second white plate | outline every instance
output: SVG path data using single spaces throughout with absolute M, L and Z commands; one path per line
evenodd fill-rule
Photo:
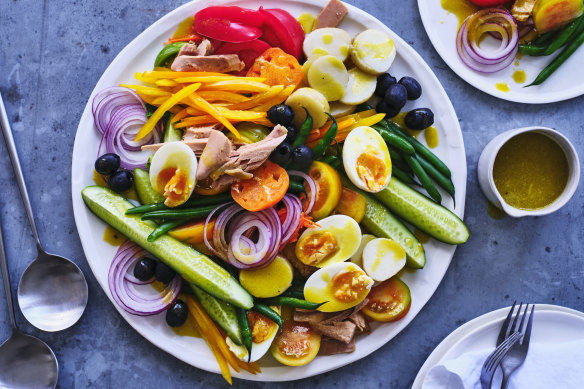
M 584 74 L 581 70 L 581 65 L 584 61 L 584 46 L 579 49 L 553 74 L 541 85 L 525 88 L 549 63 L 555 55 L 544 57 L 537 57 L 523 56 L 510 66 L 503 70 L 492 74 L 481 73 L 471 70 L 462 62 L 457 53 L 455 39 L 458 29 L 458 20 L 456 15 L 443 9 L 440 0 L 418 0 L 418 6 L 423 24 L 428 36 L 437 52 L 452 70 L 464 80 L 474 87 L 493 96 L 509 101 L 535 104 L 556 102 L 579 96 L 584 94 Z M 515 82 L 513 78 L 514 72 L 523 70 L 526 75 L 526 81 L 522 83 Z M 506 92 L 500 89 L 505 84 L 510 90 Z

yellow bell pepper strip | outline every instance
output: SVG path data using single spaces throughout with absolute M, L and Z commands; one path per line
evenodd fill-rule
M 171 118 L 170 123 L 173 124 L 178 121 L 188 116 L 188 109 L 191 107 L 187 107 L 187 108 L 182 109 Z
M 221 114 L 217 108 L 202 98 L 196 93 L 192 93 L 187 96 L 196 107 L 212 116 L 223 125 L 239 139 L 240 137 L 239 133 L 235 127 Z
M 324 135 L 328 130 L 332 124 L 332 121 L 327 121 L 324 126 L 311 132 L 308 137 L 306 143 L 310 148 L 312 143 L 316 144 Z M 343 120 L 338 121 L 338 133 L 358 122 L 356 118 L 351 117 Z
M 182 77 L 173 79 L 178 83 L 192 83 L 196 82 L 207 83 L 212 83 L 221 81 L 240 80 L 243 78 L 241 77 L 226 75 L 221 76 L 214 76 L 192 77 Z M 245 77 L 245 80 L 259 82 L 265 81 L 265 78 L 257 77 Z
M 208 101 L 221 101 L 229 103 L 239 103 L 250 100 L 250 98 L 240 94 L 232 92 L 224 91 L 198 91 L 199 96 L 203 98 Z
M 269 85 L 254 81 L 248 81 L 245 77 L 241 77 L 243 78 L 238 79 L 223 81 L 216 82 L 207 84 L 204 84 L 201 90 L 225 90 L 235 92 L 242 92 L 251 93 L 262 92 L 266 91 L 272 87 Z
M 259 119 L 267 116 L 267 112 L 260 112 L 241 110 L 233 110 L 220 106 L 216 106 L 216 108 L 222 115 L 224 117 L 230 120 L 243 121 L 249 121 Z
M 171 70 L 167 68 L 158 68 L 161 70 L 146 71 L 141 74 L 145 77 L 158 78 L 166 78 L 171 79 L 171 78 L 194 77 L 217 76 L 226 76 L 222 73 L 212 72 L 176 72 Z
M 166 91 L 157 88 L 139 85 L 124 84 L 120 84 L 121 87 L 125 87 L 126 88 L 135 90 L 137 93 L 150 96 L 170 96 L 170 93 Z
M 346 128 L 345 128 L 344 132 L 348 133 L 349 132 L 353 129 L 357 127 L 364 126 L 370 126 L 375 124 L 381 121 L 385 117 L 385 113 L 379 113 L 377 114 L 363 118 L 359 120 L 354 124 Z
M 295 85 L 290 85 L 282 90 L 278 95 L 272 98 L 257 106 L 252 108 L 252 110 L 257 111 L 267 111 L 273 106 L 281 103 L 285 101 L 288 97 L 295 89 Z
M 175 128 L 183 128 L 191 126 L 195 126 L 205 124 L 209 124 L 218 123 L 217 119 L 216 119 L 210 115 L 203 115 L 201 116 L 197 116 L 184 118 L 179 122 L 174 125 Z
M 158 107 L 158 108 L 152 115 L 137 134 L 134 140 L 137 141 L 141 139 L 152 131 L 158 122 L 162 117 L 166 111 L 167 111 L 179 102 L 196 91 L 201 85 L 200 83 L 194 83 L 182 89 L 178 92 L 174 94 L 167 100 Z
M 190 106 L 186 108 L 189 117 L 190 116 L 200 116 L 207 115 L 207 113 L 199 109 Z
M 264 92 L 260 93 L 244 102 L 228 105 L 227 108 L 232 109 L 240 110 L 244 110 L 249 109 L 261 104 L 266 101 L 271 99 L 277 95 L 284 90 L 284 85 L 278 85 L 270 88 Z
M 137 72 L 133 74 L 135 75 L 134 76 L 137 80 L 150 84 L 155 84 L 157 80 L 157 78 L 155 78 L 144 76 L 144 74 L 142 73 Z
M 156 80 L 155 83 L 157 86 L 168 87 L 173 87 L 178 85 L 178 82 L 175 81 L 170 79 L 158 79 L 160 80 Z

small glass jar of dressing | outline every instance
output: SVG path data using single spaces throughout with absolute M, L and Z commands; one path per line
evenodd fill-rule
M 526 127 L 505 132 L 492 139 L 484 149 L 479 159 L 477 172 L 479 184 L 484 194 L 491 203 L 512 217 L 535 216 L 545 215 L 556 211 L 568 202 L 577 188 L 580 175 L 579 159 L 574 147 L 564 135 L 550 128 L 542 127 Z

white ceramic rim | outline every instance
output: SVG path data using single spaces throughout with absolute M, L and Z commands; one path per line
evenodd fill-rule
M 437 29 L 454 21 L 444 21 L 449 19 L 446 11 L 441 8 L 439 0 L 418 0 L 418 7 L 423 25 L 432 44 L 445 63 L 461 78 L 472 86 L 492 96 L 508 101 L 532 104 L 543 104 L 567 100 L 584 94 L 584 77 L 573 83 L 573 72 L 566 70 L 567 77 L 562 83 L 568 85 L 563 89 L 549 91 L 545 83 L 540 86 L 534 86 L 527 89 L 522 88 L 527 82 L 519 86 L 516 91 L 504 92 L 495 88 L 496 80 L 488 83 L 480 82 L 486 78 L 490 78 L 492 74 L 483 74 L 472 70 L 465 65 L 456 54 L 456 50 L 452 51 L 447 45 L 455 46 L 455 32 L 446 38 Z M 544 68 L 555 54 L 549 57 L 531 57 L 525 56 L 519 61 L 527 61 L 531 63 L 537 63 L 537 73 L 529 72 L 528 79 L 535 78 L 538 72 Z M 564 69 L 570 63 L 571 70 L 576 69 L 584 58 L 584 48 L 580 48 L 580 52 L 573 54 L 577 59 L 571 58 L 563 65 Z M 553 74 L 546 83 L 557 82 Z M 509 74 L 507 70 L 494 73 L 494 75 Z M 505 78 L 500 80 L 512 82 Z M 532 67 L 528 64 L 521 67 Z M 438 3 L 437 8 L 434 3 Z M 516 86 L 511 83 L 511 87 Z
M 508 314 L 511 307 L 510 306 L 487 313 L 472 320 L 462 325 L 447 336 L 433 351 L 428 357 L 420 369 L 412 385 L 412 389 L 421 389 L 425 378 L 431 368 L 441 362 L 443 358 L 447 355 L 448 351 L 463 339 L 480 331 L 480 329 L 495 322 L 504 320 Z M 549 312 L 556 312 L 564 314 L 568 314 L 576 316 L 584 321 L 584 313 L 570 308 L 555 305 L 545 304 L 535 304 L 535 311 L 540 312 L 544 311 Z
M 158 20 L 126 46 L 112 62 L 101 77 L 91 95 L 80 120 L 74 144 L 72 169 L 72 192 L 74 215 L 83 248 L 92 271 L 106 294 L 123 318 L 137 331 L 156 346 L 191 365 L 215 373 L 220 373 L 218 365 L 201 339 L 181 339 L 172 333 L 159 317 L 135 317 L 122 310 L 113 301 L 107 285 L 107 279 L 103 274 L 104 258 L 112 258 L 103 252 L 105 243 L 100 239 L 105 225 L 92 214 L 83 203 L 80 194 L 82 188 L 92 183 L 88 173 L 92 168 L 98 141 L 87 146 L 88 138 L 95 138 L 87 131 L 94 131 L 90 104 L 96 92 L 113 84 L 123 71 L 136 70 L 137 60 L 136 55 L 143 53 L 152 45 L 157 45 L 157 51 L 167 36 L 161 37 L 164 31 L 173 31 L 177 24 L 196 10 L 208 5 L 201 0 L 196 0 L 181 6 Z M 293 368 L 283 366 L 275 367 L 262 367 L 263 373 L 255 376 L 248 373 L 232 373 L 233 377 L 261 381 L 286 381 L 304 378 L 323 373 L 346 365 L 368 355 L 385 344 L 409 324 L 433 294 L 444 276 L 456 248 L 432 240 L 427 245 L 428 263 L 424 269 L 416 272 L 415 277 L 407 272 L 403 278 L 406 283 L 420 284 L 412 289 L 412 294 L 420 293 L 413 302 L 408 315 L 398 322 L 384 324 L 375 330 L 376 338 L 360 337 L 357 341 L 357 349 L 354 353 L 321 357 L 305 366 Z M 427 90 L 426 94 L 434 103 L 433 108 L 440 131 L 446 132 L 436 152 L 452 169 L 454 183 L 457 188 L 455 214 L 462 218 L 464 213 L 467 171 L 462 133 L 453 107 L 445 91 L 432 71 L 419 55 L 404 41 L 374 17 L 355 7 L 347 4 L 349 11 L 349 23 L 360 23 L 364 26 L 378 28 L 391 35 L 398 51 L 398 59 L 403 57 L 413 64 L 410 75 L 416 77 Z M 263 5 L 270 4 L 284 8 L 302 7 L 304 12 L 320 9 L 326 5 L 327 0 L 264 0 Z M 260 5 L 250 0 L 220 0 L 212 3 L 251 6 Z M 446 205 L 452 209 L 453 201 L 444 195 Z
M 488 170 L 487 175 L 489 187 L 501 204 L 505 204 L 506 207 L 500 207 L 499 204 L 493 204 L 513 217 L 536 216 L 543 216 L 555 212 L 568 203 L 577 189 L 580 177 L 580 169 L 579 158 L 576 149 L 566 136 L 554 129 L 540 126 L 533 126 L 510 130 L 499 135 L 493 141 L 497 143 L 491 152 L 488 165 Z M 523 210 L 512 207 L 507 204 L 497 189 L 493 177 L 493 170 L 496 157 L 501 148 L 514 137 L 527 132 L 534 132 L 542 134 L 548 137 L 558 144 L 565 154 L 568 161 L 569 172 L 568 181 L 564 190 L 560 196 L 549 205 L 544 208 L 536 210 Z

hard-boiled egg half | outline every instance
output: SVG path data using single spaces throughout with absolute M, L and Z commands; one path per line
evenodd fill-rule
M 278 325 L 264 316 L 254 311 L 248 311 L 248 319 L 252 336 L 252 342 L 251 355 L 249 362 L 253 362 L 259 360 L 269 349 L 279 329 Z M 248 362 L 248 350 L 242 345 L 237 345 L 227 336 L 226 341 L 230 350 L 233 352 L 236 357 L 245 362 Z M 274 311 L 280 313 L 279 307 L 271 306 Z
M 298 240 L 295 249 L 296 257 L 303 263 L 311 266 L 322 267 L 347 260 L 358 250 L 361 239 L 361 232 L 358 223 L 350 217 L 345 215 L 334 215 L 322 219 L 318 221 L 319 227 L 306 229 Z
M 347 137 L 344 143 L 342 156 L 345 170 L 348 177 L 354 185 L 363 190 L 374 193 L 383 190 L 388 184 L 391 177 L 392 165 L 387 145 L 379 133 L 370 127 L 366 126 L 361 126 L 352 130 Z
M 355 306 L 364 300 L 371 288 L 374 281 L 358 266 L 351 262 L 343 262 L 330 265 L 318 270 L 309 277 L 305 284 L 304 291 L 305 300 L 317 303 L 325 303 L 317 309 L 323 312 L 334 312 L 344 310 Z
M 153 188 L 165 197 L 165 205 L 171 207 L 175 207 L 182 204 L 188 200 L 194 189 L 196 182 L 197 159 L 193 151 L 185 144 L 181 142 L 169 142 L 161 147 L 153 156 L 150 167 L 150 181 Z
M 393 40 L 385 33 L 379 30 L 373 29 L 369 29 L 360 33 L 354 37 L 350 50 L 351 58 L 356 65 L 365 72 L 377 75 L 387 71 L 392 64 L 396 56 L 396 49 Z
M 374 281 L 384 281 L 390 278 L 399 272 L 406 265 L 406 254 L 404 249 L 396 242 L 390 239 L 382 238 L 375 238 L 365 245 L 362 256 L 363 269 Z

